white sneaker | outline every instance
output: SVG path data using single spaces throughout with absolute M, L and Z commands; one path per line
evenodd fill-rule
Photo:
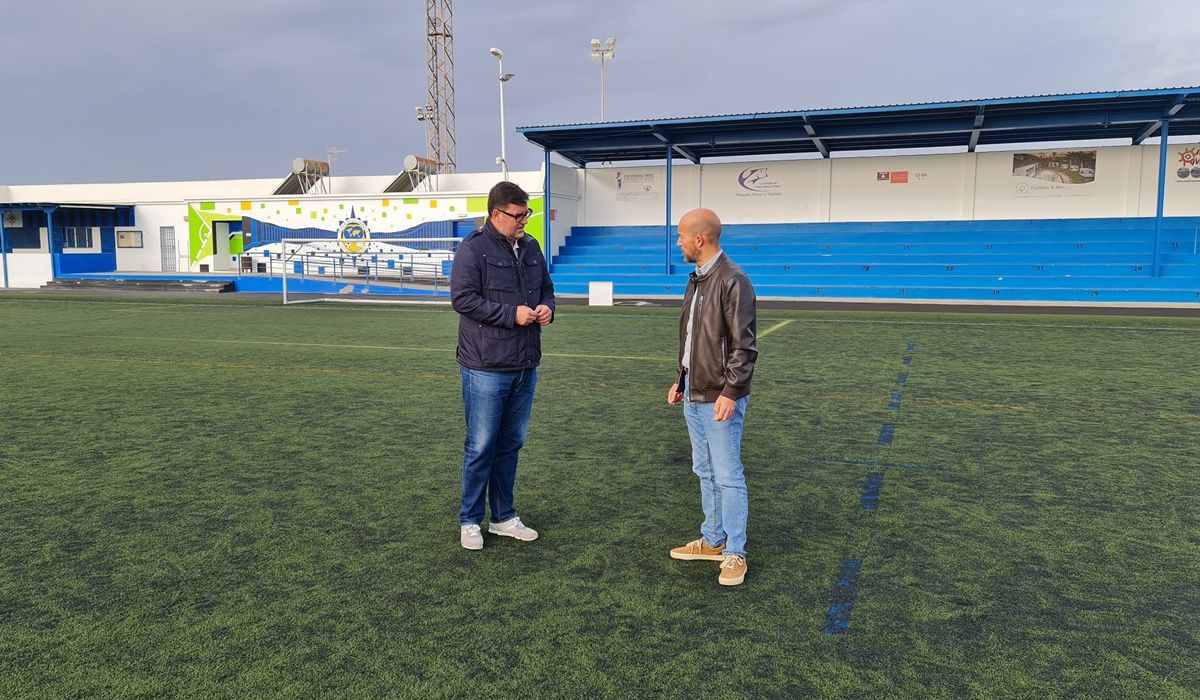
M 469 550 L 479 550 L 483 548 L 484 544 L 480 526 L 473 524 L 461 525 L 460 538 L 460 542 L 463 547 Z
M 489 523 L 488 533 L 510 537 L 523 541 L 532 541 L 537 539 L 539 535 L 537 531 L 523 525 L 519 517 L 515 517 L 506 521 L 498 523 Z

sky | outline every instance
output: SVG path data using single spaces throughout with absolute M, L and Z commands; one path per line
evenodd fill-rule
M 453 4 L 458 171 L 493 171 L 500 148 L 498 67 L 488 48 L 504 50 L 504 71 L 517 74 L 504 88 L 507 156 L 511 170 L 537 170 L 543 154 L 516 133 L 515 127 L 600 121 L 600 63 L 589 58 L 589 39 L 616 38 L 615 58 L 605 64 L 605 116 L 607 121 L 1200 85 L 1200 13 L 1194 0 L 1146 0 L 1136 5 L 1112 0 L 973 2 L 941 0 L 761 0 L 738 2 L 701 0 L 513 2 L 459 0 Z M 397 173 L 406 154 L 425 155 L 426 133 L 413 110 L 426 101 L 425 3 L 419 0 L 206 0 L 203 4 L 169 0 L 49 0 L 19 3 L 9 0 L 0 45 L 0 135 L 0 185 L 284 177 L 296 156 L 325 160 L 327 147 L 339 148 L 333 174 L 380 175 Z

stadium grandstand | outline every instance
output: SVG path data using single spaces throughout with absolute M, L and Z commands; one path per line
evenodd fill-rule
M 674 247 L 674 225 L 682 213 L 698 205 L 716 209 L 726 224 L 722 245 L 747 269 L 762 298 L 1039 304 L 1200 305 L 1200 88 L 1173 88 L 616 122 L 520 127 L 516 131 L 545 152 L 542 169 L 509 175 L 531 193 L 535 215 L 527 228 L 552 256 L 552 273 L 561 294 L 586 295 L 594 283 L 609 284 L 616 297 L 681 296 L 689 269 Z M 0 187 L 2 287 L 216 281 L 235 291 L 278 291 L 288 270 L 294 290 L 339 295 L 444 294 L 446 265 L 415 277 L 404 259 L 363 247 L 362 238 L 404 244 L 402 253 L 438 260 L 485 215 L 486 195 L 496 173 L 430 175 L 405 170 L 386 176 L 331 179 L 326 177 L 174 183 Z M 347 264 L 313 266 L 279 243 L 286 239 L 336 239 Z

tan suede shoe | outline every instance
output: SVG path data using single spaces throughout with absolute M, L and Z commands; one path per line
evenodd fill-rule
M 719 583 L 725 586 L 735 586 L 742 583 L 748 568 L 746 561 L 743 557 L 734 555 L 725 556 L 720 568 Z
M 711 547 L 702 539 L 698 539 L 683 546 L 671 549 L 669 554 L 671 558 L 681 560 L 704 560 L 721 561 L 724 559 L 723 552 L 723 547 Z

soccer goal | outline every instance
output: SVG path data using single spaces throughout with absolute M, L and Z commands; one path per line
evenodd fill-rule
M 460 239 L 450 238 L 344 240 L 340 239 L 288 239 L 264 247 L 261 253 L 271 261 L 267 272 L 281 274 L 283 304 L 322 302 L 387 303 L 421 303 L 448 304 L 450 300 L 431 300 L 427 297 L 448 294 L 453 247 Z

